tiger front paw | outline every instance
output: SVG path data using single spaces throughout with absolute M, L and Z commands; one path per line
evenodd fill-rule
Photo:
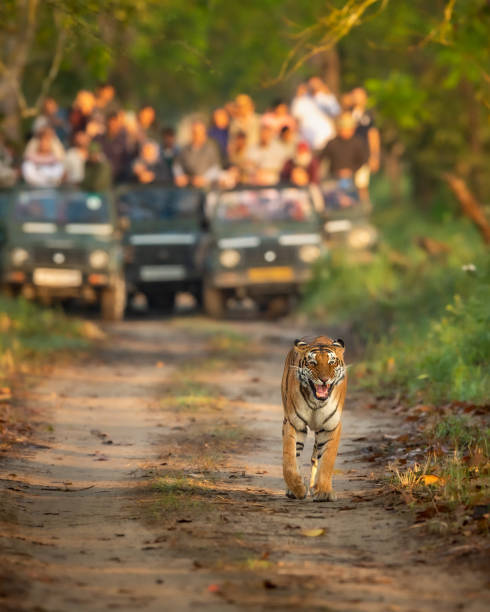
M 313 501 L 316 502 L 323 502 L 336 501 L 337 497 L 336 493 L 332 490 L 328 491 L 322 491 L 316 490 L 313 494 Z
M 306 488 L 304 485 L 299 486 L 301 487 L 297 487 L 293 490 L 289 489 L 286 490 L 286 497 L 290 498 L 291 499 L 303 499 L 305 498 L 307 493 Z

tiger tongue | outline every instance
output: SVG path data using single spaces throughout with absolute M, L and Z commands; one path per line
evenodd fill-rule
M 315 391 L 317 398 L 323 399 L 328 397 L 329 385 L 315 385 Z

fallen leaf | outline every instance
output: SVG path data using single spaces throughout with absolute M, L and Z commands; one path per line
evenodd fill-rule
M 463 461 L 470 467 L 480 467 L 486 463 L 486 458 L 483 452 L 479 449 L 471 454 L 463 456 Z
M 219 584 L 210 584 L 208 587 L 208 592 L 215 593 L 219 593 L 221 589 Z
M 432 518 L 437 514 L 437 510 L 436 508 L 432 506 L 428 506 L 428 507 L 416 513 L 416 521 L 419 522 L 423 520 Z
M 325 534 L 325 529 L 323 528 L 320 528 L 316 529 L 311 529 L 303 530 L 299 533 L 307 537 L 317 537 Z
M 443 479 L 435 475 L 429 474 L 427 474 L 421 477 L 424 485 L 430 485 L 434 484 L 443 483 Z

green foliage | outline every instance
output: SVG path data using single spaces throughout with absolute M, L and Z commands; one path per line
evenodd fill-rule
M 460 400 L 484 404 L 490 395 L 490 371 L 489 367 L 490 343 L 490 269 L 487 252 L 474 228 L 464 221 L 446 213 L 441 217 L 416 214 L 411 205 L 405 204 L 396 208 L 381 207 L 377 214 L 377 222 L 385 231 L 383 244 L 370 262 L 363 264 L 351 261 L 341 253 L 336 253 L 330 260 L 319 264 L 315 276 L 306 293 L 304 304 L 306 311 L 328 320 L 331 325 L 349 324 L 357 336 L 362 337 L 366 347 L 363 363 L 357 368 L 360 383 L 378 392 L 383 388 L 388 394 L 392 388 L 402 389 L 411 397 L 434 401 Z M 421 236 L 429 236 L 444 243 L 451 250 L 448 254 L 433 258 L 417 245 Z M 477 271 L 464 271 L 463 266 L 471 262 Z
M 0 296 L 0 352 L 2 356 L 0 362 L 0 379 L 4 379 L 7 375 L 28 362 L 45 359 L 57 351 L 88 347 L 81 322 L 66 318 L 61 311 L 40 308 L 34 304 L 23 299 L 13 300 Z
M 470 449 L 480 448 L 488 455 L 489 449 L 490 429 L 481 429 L 467 415 L 450 414 L 440 420 L 435 427 L 433 433 L 434 438 L 443 441 L 448 440 L 456 448 L 463 451 Z
M 198 481 L 182 472 L 173 471 L 161 476 L 154 484 L 154 488 L 157 494 L 157 496 L 152 505 L 151 510 L 154 518 L 159 519 L 166 519 L 173 518 L 176 513 L 197 511 L 201 512 L 208 509 L 204 502 L 203 496 L 208 495 L 208 483 L 205 481 Z

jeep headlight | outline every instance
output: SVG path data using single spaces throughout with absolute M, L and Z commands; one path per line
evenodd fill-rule
M 13 265 L 18 266 L 22 266 L 29 258 L 29 254 L 27 250 L 23 248 L 14 248 L 11 253 L 11 261 Z
M 91 267 L 98 269 L 103 268 L 107 266 L 109 262 L 109 256 L 107 252 L 102 250 L 96 250 L 91 252 L 89 256 L 89 263 Z
M 362 227 L 354 228 L 348 235 L 347 240 L 348 244 L 351 248 L 358 249 L 363 249 L 368 247 L 372 245 L 376 240 L 376 230 L 373 228 L 368 226 L 366 227 Z
M 302 261 L 306 263 L 312 263 L 317 260 L 321 253 L 320 247 L 316 245 L 303 245 L 299 250 L 299 256 Z
M 219 261 L 222 266 L 228 268 L 232 268 L 238 265 L 241 257 L 239 252 L 234 249 L 226 249 L 221 252 L 219 256 Z

